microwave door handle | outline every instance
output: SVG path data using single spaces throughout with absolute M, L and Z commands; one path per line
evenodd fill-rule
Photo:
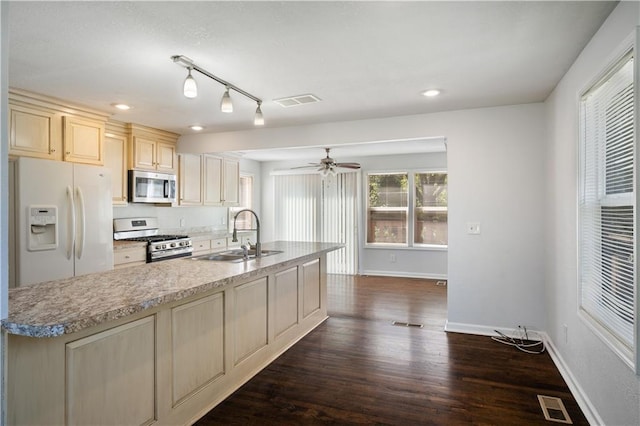
M 169 198 L 169 182 L 168 180 L 164 180 L 164 198 Z

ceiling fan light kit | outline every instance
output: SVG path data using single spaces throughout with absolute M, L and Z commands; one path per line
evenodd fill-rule
M 183 87 L 183 95 L 188 98 L 193 98 L 197 97 L 197 86 L 195 80 L 191 74 L 192 70 L 196 71 L 225 86 L 225 92 L 221 99 L 220 107 L 222 112 L 229 113 L 233 111 L 233 107 L 229 91 L 232 90 L 256 102 L 257 106 L 256 113 L 254 119 L 254 125 L 264 125 L 264 118 L 260 107 L 262 102 L 261 99 L 226 81 L 195 64 L 192 59 L 182 55 L 170 56 L 173 62 L 188 69 L 188 75 L 185 80 Z

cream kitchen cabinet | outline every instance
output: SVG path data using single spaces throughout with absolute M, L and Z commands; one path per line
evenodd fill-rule
M 9 154 L 56 160 L 62 160 L 62 143 L 59 118 L 54 110 L 43 107 L 16 104 L 14 100 L 9 100 L 9 124 L 10 128 L 9 143 Z
M 130 150 L 130 168 L 134 169 L 149 170 L 167 173 L 176 173 L 178 168 L 178 160 L 176 146 L 178 135 L 173 133 L 133 124 L 129 124 L 131 137 Z
M 9 155 L 24 156 L 82 163 L 102 165 L 104 161 L 104 138 L 105 124 L 109 116 L 102 112 L 72 105 L 64 101 L 16 89 L 9 89 Z
M 141 265 L 146 263 L 147 253 L 147 249 L 146 245 L 141 244 L 136 246 L 121 248 L 114 249 L 114 268 L 117 269 L 124 267 L 134 266 Z
M 205 154 L 203 157 L 203 204 L 217 206 L 237 206 L 239 203 L 239 160 L 215 156 Z
M 202 156 L 193 154 L 179 154 L 179 177 L 178 181 L 179 191 L 179 205 L 202 205 Z
M 112 199 L 113 205 L 127 205 L 127 142 L 128 138 L 125 132 L 124 123 L 108 122 L 106 126 L 105 139 L 105 152 L 104 165 L 112 171 Z
M 105 424 L 133 424 L 140 425 L 152 423 L 155 419 L 155 325 L 154 316 L 151 316 L 66 344 L 66 376 L 67 396 L 66 400 L 67 424 L 74 425 Z M 102 382 L 104 386 L 95 386 Z
M 63 157 L 64 161 L 96 165 L 104 165 L 104 141 L 105 125 L 104 121 L 91 120 L 72 116 L 63 116 L 63 139 L 64 153 Z

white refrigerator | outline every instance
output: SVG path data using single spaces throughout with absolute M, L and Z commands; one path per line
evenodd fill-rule
M 17 159 L 14 177 L 16 237 L 16 287 L 113 269 L 113 253 L 111 175 L 110 170 L 103 167 L 78 164 L 67 162 L 22 157 Z

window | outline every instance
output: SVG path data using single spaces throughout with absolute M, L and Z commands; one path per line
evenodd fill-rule
M 634 106 L 633 57 L 629 54 L 600 81 L 587 92 L 581 100 L 580 173 L 579 213 L 580 309 L 597 327 L 603 337 L 629 359 L 634 352 L 635 307 L 636 258 L 634 238 L 635 232 L 634 137 Z
M 241 175 L 239 182 L 239 205 L 236 207 L 229 207 L 229 229 L 233 230 L 234 217 L 237 212 L 243 209 L 251 209 L 253 204 L 253 176 L 247 175 Z M 251 229 L 255 228 L 254 220 L 254 216 L 248 212 L 244 212 L 236 219 L 236 229 Z
M 446 246 L 448 242 L 447 229 L 447 172 L 398 172 L 396 173 L 373 173 L 368 175 L 367 239 L 367 244 L 417 246 Z M 410 241 L 409 235 L 414 236 Z

